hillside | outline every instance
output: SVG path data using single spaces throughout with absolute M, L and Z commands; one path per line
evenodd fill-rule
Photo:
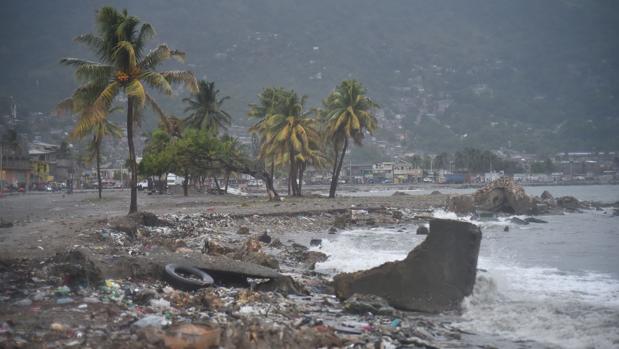
M 76 86 L 70 70 L 57 64 L 60 58 L 66 56 L 89 57 L 87 53 L 70 40 L 78 34 L 92 30 L 95 10 L 105 4 L 127 7 L 129 11 L 155 26 L 159 34 L 152 43 L 165 42 L 188 53 L 188 66 L 199 77 L 215 80 L 223 94 L 232 96 L 227 108 L 239 123 L 246 125 L 245 111 L 262 87 L 275 84 L 291 88 L 310 96 L 310 104 L 316 107 L 338 82 L 346 78 L 355 78 L 363 82 L 384 111 L 377 139 L 401 146 L 402 151 L 452 151 L 467 145 L 488 148 L 508 147 L 519 150 L 542 153 L 558 150 L 619 150 L 619 103 L 617 99 L 619 88 L 619 3 L 615 1 L 528 0 L 524 1 L 393 1 L 345 0 L 341 1 L 231 0 L 214 2 L 169 0 L 139 1 L 21 1 L 11 0 L 3 3 L 0 19 L 3 34 L 0 43 L 0 96 L 14 96 L 22 110 L 48 111 Z M 162 98 L 163 103 L 172 113 L 181 114 L 180 98 Z M 367 154 L 376 154 L 377 150 L 370 144 Z M 154 127 L 152 117 L 144 128 Z

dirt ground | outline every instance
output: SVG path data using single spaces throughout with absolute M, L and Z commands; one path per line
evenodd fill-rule
M 126 214 L 129 202 L 129 191 L 104 192 L 104 198 L 99 200 L 95 192 L 67 194 L 55 193 L 30 194 L 0 198 L 0 218 L 5 221 L 12 222 L 14 226 L 7 228 L 0 228 L 0 259 L 48 257 L 75 245 L 82 245 L 88 241 L 93 230 L 105 226 L 110 218 Z M 251 217 L 255 215 L 269 216 L 293 217 L 326 212 L 337 212 L 352 208 L 365 209 L 374 209 L 385 207 L 419 210 L 444 207 L 447 195 L 434 195 L 375 197 L 339 197 L 331 199 L 321 197 L 285 198 L 280 202 L 271 202 L 261 196 L 245 196 L 192 194 L 187 197 L 180 195 L 150 195 L 140 191 L 138 202 L 140 211 L 152 212 L 158 215 L 171 214 L 219 213 L 228 214 L 235 218 Z M 332 221 L 315 223 L 313 229 L 328 229 Z M 296 229 L 295 225 L 287 225 L 287 233 L 294 234 Z M 269 226 L 252 227 L 253 230 L 269 229 Z

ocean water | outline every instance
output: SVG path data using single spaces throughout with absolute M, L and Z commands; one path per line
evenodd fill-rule
M 448 317 L 453 326 L 475 334 L 518 342 L 521 348 L 619 348 L 619 217 L 612 215 L 612 208 L 601 211 L 587 210 L 582 213 L 539 217 L 549 222 L 545 224 L 516 225 L 509 222 L 510 216 L 494 221 L 471 221 L 481 227 L 483 235 L 478 265 L 480 269 L 473 294 L 463 302 L 461 315 Z M 327 261 L 317 265 L 317 270 L 332 274 L 343 271 L 356 271 L 376 266 L 388 261 L 403 259 L 411 249 L 423 241 L 424 237 L 415 234 L 416 225 L 400 227 L 349 230 L 338 234 L 323 243 L 321 250 L 330 256 Z M 532 187 L 540 193 L 547 189 L 560 195 L 574 195 L 580 199 L 613 202 L 619 200 L 619 186 L 589 186 L 588 187 Z M 443 218 L 457 218 L 452 212 L 436 211 L 435 216 Z M 511 227 L 508 232 L 502 231 L 507 224 Z

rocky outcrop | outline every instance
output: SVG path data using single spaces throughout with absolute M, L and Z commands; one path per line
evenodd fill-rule
M 568 211 L 575 211 L 581 208 L 583 208 L 584 205 L 581 204 L 579 200 L 572 196 L 564 196 L 556 199 L 556 202 L 558 206 Z
M 460 195 L 454 196 L 448 198 L 447 205 L 447 210 L 455 213 L 459 215 L 467 215 L 473 213 L 475 209 L 473 197 L 470 195 Z
M 473 194 L 474 206 L 479 210 L 495 212 L 501 212 L 511 214 L 526 214 L 531 213 L 535 205 L 533 199 L 526 194 L 523 188 L 508 177 L 502 177 L 490 183 Z
M 473 289 L 476 275 L 478 256 L 481 238 L 481 230 L 476 226 L 467 222 L 439 219 L 430 220 L 430 232 L 425 241 L 411 251 L 403 261 L 389 262 L 375 268 L 359 272 L 337 274 L 334 279 L 335 294 L 341 299 L 347 299 L 356 293 L 376 295 L 385 299 L 392 306 L 399 309 L 429 312 L 439 312 L 457 308 L 465 296 L 470 295 Z

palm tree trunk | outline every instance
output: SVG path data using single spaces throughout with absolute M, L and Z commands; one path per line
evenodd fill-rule
M 230 171 L 226 170 L 225 175 L 225 184 L 224 193 L 226 194 L 228 193 L 229 181 L 230 175 Z
M 219 194 L 220 194 L 220 186 L 216 175 L 213 175 L 214 182 L 216 186 L 216 193 Z
M 188 189 L 189 179 L 189 175 L 186 171 L 184 174 L 183 184 L 182 182 L 183 188 L 183 192 L 184 196 L 188 196 Z
M 99 199 L 102 199 L 102 181 L 100 169 L 100 163 L 101 159 L 100 154 L 100 144 L 96 144 L 96 168 L 97 172 L 98 188 L 98 195 Z
M 329 198 L 335 198 L 335 195 L 337 187 L 339 176 L 343 162 L 344 157 L 347 149 L 348 143 L 348 138 L 345 138 L 344 146 L 338 163 L 333 174 L 330 189 Z
M 302 196 L 302 192 L 303 178 L 304 172 L 306 168 L 306 163 L 304 162 L 303 161 L 299 167 L 299 174 L 298 179 L 299 177 L 298 192 L 299 196 Z
M 137 202 L 137 165 L 135 155 L 135 150 L 133 137 L 134 117 L 134 102 L 133 97 L 128 97 L 127 124 L 127 134 L 129 153 L 129 165 L 131 173 L 130 178 L 130 184 L 131 196 L 130 203 L 129 214 L 134 213 L 138 211 Z

